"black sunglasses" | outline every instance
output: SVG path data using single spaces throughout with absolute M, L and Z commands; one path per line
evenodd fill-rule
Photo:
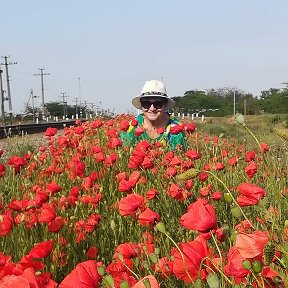
M 140 100 L 141 104 L 141 106 L 145 109 L 149 109 L 153 103 L 153 107 L 157 109 L 161 109 L 167 101 L 163 100 L 150 101 L 146 100 Z

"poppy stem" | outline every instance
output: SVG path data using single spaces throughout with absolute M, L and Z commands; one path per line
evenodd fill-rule
M 224 182 L 213 173 L 207 170 L 204 171 L 211 175 L 218 181 L 222 184 L 227 191 L 228 193 L 231 197 L 234 203 L 240 210 L 245 219 L 246 219 L 253 229 L 255 229 L 255 228 L 248 218 L 247 217 L 242 209 L 239 205 L 229 189 Z

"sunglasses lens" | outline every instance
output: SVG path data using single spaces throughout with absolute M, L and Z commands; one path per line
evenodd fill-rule
M 152 102 L 143 100 L 142 99 L 141 104 L 144 109 L 149 109 L 153 103 L 153 107 L 157 109 L 161 109 L 163 107 L 164 103 L 163 101 L 159 100 Z

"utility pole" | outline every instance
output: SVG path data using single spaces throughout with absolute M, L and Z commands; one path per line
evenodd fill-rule
M 77 119 L 78 117 L 78 97 L 75 97 L 73 102 L 75 102 L 75 114 L 77 115 L 75 115 Z
M 3 56 L 1 57 L 5 59 L 5 63 L 1 63 L 1 65 L 5 65 L 6 71 L 7 88 L 8 97 L 9 105 L 10 124 L 12 125 L 12 114 L 13 116 L 12 103 L 10 87 L 10 83 L 8 71 L 8 65 L 18 64 L 16 63 L 18 62 L 8 62 L 7 59 L 11 57 L 8 56 Z
M 78 89 L 79 97 L 80 107 L 81 105 L 81 80 L 79 76 L 78 79 Z
M 35 123 L 35 106 L 34 99 L 39 97 L 35 95 L 34 96 L 33 89 L 31 89 L 30 96 L 32 100 L 32 107 L 33 119 L 33 123 Z
M 3 71 L 0 66 L 0 89 L 1 93 L 0 91 L 1 95 L 1 111 L 2 123 L 3 125 L 7 124 L 5 122 L 5 118 L 4 103 L 5 99 L 4 98 L 4 92 L 3 88 L 2 75 Z
M 41 83 L 42 99 L 42 103 L 41 107 L 42 113 L 42 118 L 46 117 L 45 116 L 45 106 L 44 89 L 44 76 L 49 75 L 51 74 L 49 73 L 44 73 L 42 72 L 46 69 L 44 68 L 38 68 L 39 71 L 40 69 L 40 73 L 36 74 L 32 74 L 35 76 L 41 76 Z
M 67 93 L 65 92 L 61 92 L 62 96 L 58 96 L 62 98 L 63 108 L 63 118 L 64 116 L 63 120 L 67 119 L 66 118 L 66 109 L 67 101 L 65 101 L 65 97 L 66 98 L 70 97 L 67 95 L 68 96 L 64 95 Z
M 244 117 L 246 114 L 246 99 L 244 99 Z
M 234 89 L 233 100 L 233 111 L 234 115 L 233 113 L 234 117 L 236 114 L 236 93 Z

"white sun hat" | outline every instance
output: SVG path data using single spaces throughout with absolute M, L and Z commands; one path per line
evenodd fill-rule
M 163 82 L 158 80 L 148 80 L 144 85 L 141 91 L 141 95 L 137 96 L 136 97 L 132 99 L 132 105 L 138 109 L 141 109 L 141 104 L 140 99 L 143 97 L 161 97 L 166 98 L 168 102 L 167 101 L 166 109 L 172 108 L 175 104 L 174 100 L 170 99 L 167 95 L 166 88 Z

